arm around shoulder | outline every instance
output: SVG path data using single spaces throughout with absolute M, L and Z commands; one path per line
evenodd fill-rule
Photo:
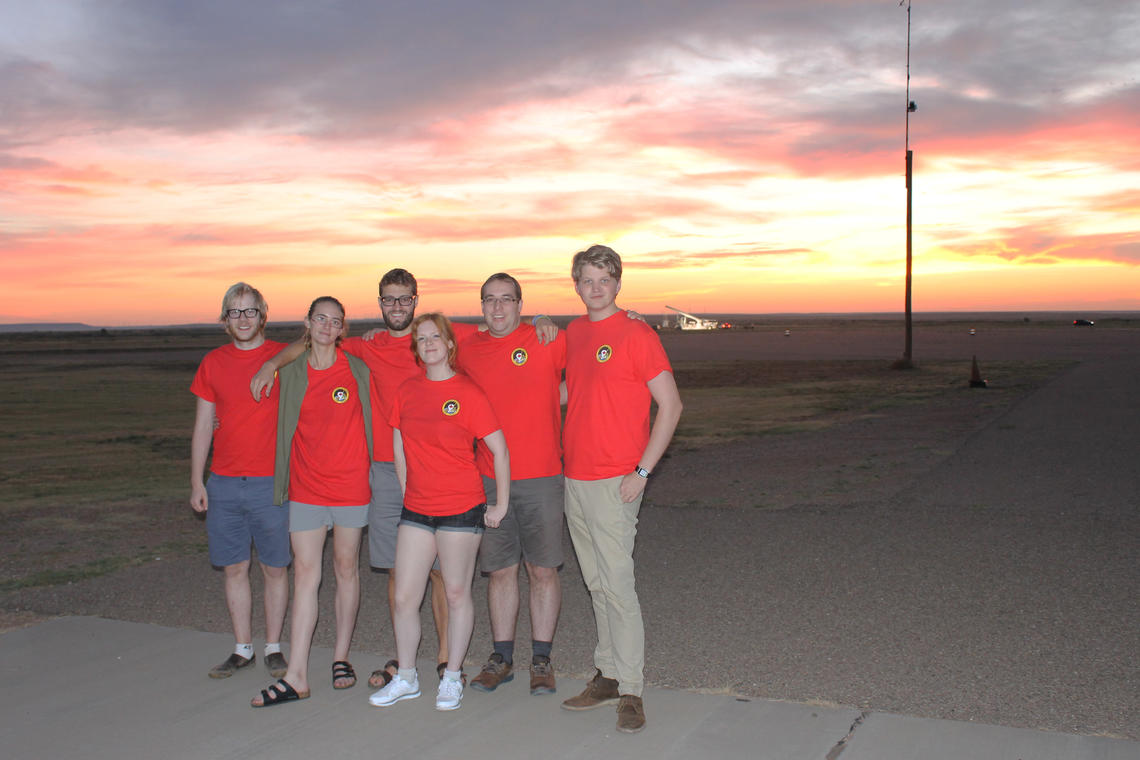
M 260 401 L 263 397 L 268 398 L 273 386 L 275 376 L 278 370 L 294 361 L 305 352 L 305 345 L 303 340 L 297 340 L 287 346 L 266 362 L 251 380 L 250 389 L 255 400 Z

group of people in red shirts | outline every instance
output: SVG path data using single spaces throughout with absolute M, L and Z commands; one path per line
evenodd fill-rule
M 597 245 L 574 255 L 571 277 L 587 312 L 561 333 L 546 316 L 523 322 L 521 285 L 507 273 L 494 274 L 480 288 L 485 329 L 450 321 L 438 312 L 416 316 L 417 280 L 404 269 L 391 269 L 379 282 L 379 303 L 386 329 L 348 339 L 345 309 L 334 297 L 317 298 L 305 317 L 305 337 L 288 346 L 264 338 L 267 306 L 259 291 L 241 282 L 225 293 L 221 317 L 232 342 L 206 355 L 191 386 L 198 401 L 192 447 L 191 506 L 206 515 L 211 563 L 224 569 L 226 598 L 236 639 L 235 652 L 209 672 L 219 679 L 253 663 L 250 543 L 254 544 L 265 580 L 266 664 L 276 681 L 251 701 L 256 708 L 309 698 L 308 658 L 317 618 L 317 596 L 327 535 L 331 532 L 336 586 L 333 688 L 351 688 L 358 680 L 348 655 L 360 599 L 358 560 L 364 527 L 368 527 L 370 566 L 389 573 L 388 594 L 398 656 L 370 674 L 371 704 L 384 708 L 421 695 L 416 657 L 421 637 L 419 609 L 428 586 L 439 640 L 437 710 L 453 710 L 461 705 L 465 681 L 462 668 L 474 626 L 472 583 L 476 566 L 489 577 L 488 598 L 494 650 L 470 686 L 488 693 L 513 679 L 520 562 L 528 572 L 532 638 L 530 693 L 556 692 L 551 650 L 561 604 L 562 524 L 564 518 L 593 604 L 598 637 L 594 675 L 581 693 L 561 703 L 571 711 L 617 703 L 617 729 L 635 733 L 646 725 L 643 702 L 644 627 L 634 583 L 633 546 L 644 487 L 680 420 L 681 403 L 668 359 L 654 330 L 616 305 L 622 274 L 621 258 L 611 248 Z M 294 567 L 289 661 L 279 645 L 288 601 L 287 566 Z

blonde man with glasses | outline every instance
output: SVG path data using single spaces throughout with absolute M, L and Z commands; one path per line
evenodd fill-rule
M 252 594 L 250 584 L 251 542 L 256 548 L 263 577 L 266 638 L 264 660 L 273 678 L 284 676 L 288 665 L 279 647 L 289 594 L 287 570 L 291 559 L 287 509 L 274 505 L 273 490 L 275 443 L 278 407 L 275 392 L 270 403 L 259 404 L 250 399 L 245 379 L 285 345 L 264 338 L 268 307 L 259 290 L 241 281 L 225 291 L 220 320 L 232 342 L 209 352 L 201 362 L 190 389 L 198 399 L 191 446 L 191 508 L 205 514 L 211 565 L 223 568 L 225 597 L 235 638 L 234 653 L 209 671 L 210 678 L 226 678 L 255 661 L 252 639 Z M 204 477 L 212 443 L 213 453 L 208 482 Z

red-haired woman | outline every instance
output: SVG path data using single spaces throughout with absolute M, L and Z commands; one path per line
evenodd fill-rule
M 371 704 L 381 707 L 421 695 L 415 661 L 421 635 L 419 611 L 430 569 L 438 555 L 448 603 L 448 663 L 438 687 L 436 709 L 449 710 L 459 708 L 463 691 L 462 666 L 472 634 L 474 614 L 471 586 L 478 549 L 485 526 L 497 527 L 507 512 L 510 483 L 509 460 L 505 438 L 484 392 L 471 380 L 453 369 L 457 345 L 449 321 L 439 313 L 418 316 L 412 324 L 412 348 L 425 374 L 407 381 L 399 388 L 390 421 L 394 429 L 395 466 L 404 491 L 404 506 L 398 531 L 394 623 L 399 669 L 391 682 L 370 697 Z M 481 477 L 476 465 L 474 443 L 481 439 L 493 455 L 496 480 L 496 504 L 486 504 Z

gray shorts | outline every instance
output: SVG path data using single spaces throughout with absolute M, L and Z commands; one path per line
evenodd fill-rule
M 288 535 L 288 510 L 273 503 L 273 477 L 222 476 L 211 473 L 206 483 L 208 505 L 206 521 L 210 562 L 213 566 L 222 567 L 251 560 L 250 541 L 256 546 L 259 561 L 269 567 L 285 567 L 291 562 L 291 554 Z
M 562 566 L 564 486 L 562 474 L 540 478 L 511 480 L 509 509 L 499 528 L 486 528 L 480 550 L 480 571 L 488 573 L 518 564 L 521 559 L 537 567 L 554 568 Z M 496 500 L 495 479 L 483 477 L 484 489 L 489 504 Z
M 336 526 L 350 528 L 362 528 L 367 525 L 369 505 L 349 506 L 325 506 L 289 501 L 289 532 L 298 532 Z
M 369 529 L 369 559 L 371 567 L 379 569 L 390 569 L 395 566 L 397 535 L 403 504 L 403 498 L 393 462 L 380 462 L 372 461 L 370 475 L 372 496 L 369 511 L 368 523 Z

